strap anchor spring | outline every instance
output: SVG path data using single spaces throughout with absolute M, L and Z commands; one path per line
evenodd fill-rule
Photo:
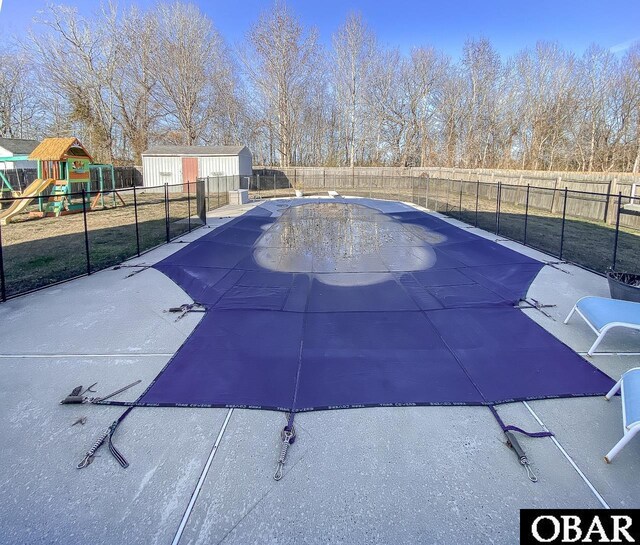
M 527 458 L 526 457 L 522 457 L 521 459 L 520 457 L 520 463 L 525 467 L 527 474 L 528 477 L 531 482 L 535 483 L 539 480 L 537 476 L 532 469 L 530 464 Z
M 279 457 L 278 459 L 276 471 L 274 475 L 274 480 L 278 481 L 282 479 L 283 475 L 283 470 L 285 463 L 289 447 L 295 440 L 295 427 L 285 427 L 282 431 L 281 435 L 282 443 Z

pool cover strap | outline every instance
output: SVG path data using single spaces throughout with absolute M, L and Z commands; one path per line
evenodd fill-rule
M 550 437 L 554 435 L 551 431 L 535 432 L 528 432 L 516 426 L 512 425 L 506 425 L 502 419 L 493 405 L 489 405 L 488 407 L 497 421 L 501 428 L 505 433 L 513 431 L 527 436 L 533 438 L 537 438 Z
M 104 442 L 108 438 L 108 446 L 109 450 L 114 457 L 123 468 L 127 468 L 129 465 L 127 461 L 121 453 L 117 449 L 113 443 L 112 438 L 116 430 L 119 425 L 133 409 L 133 406 L 127 408 L 123 414 L 118 419 L 113 422 L 109 428 L 105 431 L 88 451 L 83 459 L 77 466 L 78 469 L 82 469 L 91 464 L 96 452 Z
M 507 446 L 512 449 L 518 458 L 520 463 L 525 469 L 527 473 L 528 478 L 534 483 L 538 481 L 538 477 L 533 471 L 530 465 L 530 463 L 524 451 L 520 445 L 517 438 L 513 433 L 509 431 L 504 431 L 505 435 L 507 439 Z
M 506 425 L 498 413 L 494 406 L 490 405 L 488 407 L 503 431 L 507 440 L 507 446 L 514 451 L 520 463 L 525 469 L 529 480 L 534 483 L 538 481 L 538 477 L 533 471 L 527 456 L 513 432 L 517 432 L 532 438 L 553 437 L 553 433 L 547 431 L 541 432 L 528 432 L 516 426 L 510 425 Z

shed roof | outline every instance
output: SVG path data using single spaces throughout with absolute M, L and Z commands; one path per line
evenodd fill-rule
M 57 137 L 55 138 L 46 138 L 29 154 L 29 159 L 34 160 L 47 160 L 58 161 L 72 157 L 87 157 L 93 163 L 93 159 L 77 138 L 73 137 Z
M 38 141 L 29 139 L 0 138 L 0 146 L 10 152 L 14 155 L 26 155 L 31 153 L 38 145 Z
M 247 149 L 245 145 L 221 146 L 184 146 L 162 145 L 160 146 L 154 146 L 146 150 L 141 154 L 144 156 L 182 156 L 186 155 L 195 156 L 238 156 L 243 150 Z

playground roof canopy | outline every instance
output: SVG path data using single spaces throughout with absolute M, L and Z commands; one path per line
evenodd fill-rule
M 54 137 L 52 138 L 46 138 L 33 150 L 29 156 L 30 160 L 58 161 L 66 159 L 70 157 L 86 157 L 93 163 L 93 159 L 77 138 L 73 137 Z
M 29 139 L 0 138 L 0 155 L 5 155 L 1 150 L 5 150 L 13 155 L 26 155 L 31 153 L 38 145 L 38 141 Z
M 243 145 L 213 146 L 184 146 L 162 145 L 160 146 L 154 146 L 144 151 L 141 155 L 152 156 L 179 156 L 183 155 L 200 156 L 232 156 L 239 155 L 243 150 L 248 149 Z

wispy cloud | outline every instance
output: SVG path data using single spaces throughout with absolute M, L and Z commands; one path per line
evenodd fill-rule
M 640 36 L 633 38 L 610 47 L 609 50 L 612 53 L 616 53 L 623 52 L 627 50 L 636 43 L 640 41 Z

